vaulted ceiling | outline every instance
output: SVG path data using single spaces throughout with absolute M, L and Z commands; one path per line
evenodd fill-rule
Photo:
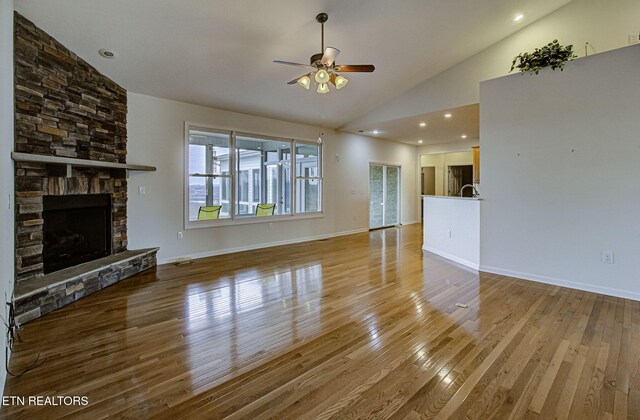
M 197 0 L 16 0 L 17 10 L 108 76 L 131 91 L 196 104 L 296 122 L 338 128 L 411 88 L 475 54 L 570 1 L 566 0 L 405 0 L 272 0 L 213 1 Z M 374 73 L 350 73 L 348 87 L 322 95 L 285 83 L 303 73 L 305 69 L 275 64 L 274 59 L 307 63 L 311 55 L 320 52 L 320 25 L 314 20 L 319 11 L 328 13 L 329 19 L 325 26 L 326 45 L 342 50 L 337 63 L 350 64 L 373 63 L 377 67 Z M 113 49 L 117 54 L 115 59 L 103 59 L 97 52 L 102 48 Z M 511 20 L 518 13 L 525 13 L 526 19 L 518 24 Z

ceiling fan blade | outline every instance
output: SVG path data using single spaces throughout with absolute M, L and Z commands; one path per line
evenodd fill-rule
M 376 69 L 374 65 L 338 65 L 340 66 L 335 66 L 334 70 L 338 72 L 372 72 Z
M 326 66 L 330 66 L 334 63 L 336 58 L 339 54 L 340 52 L 341 51 L 337 49 L 332 47 L 327 47 L 325 50 L 323 55 L 321 59 L 321 63 Z
M 302 67 L 308 68 L 312 68 L 310 65 L 299 63 L 290 62 L 286 61 L 278 60 L 274 60 L 274 63 L 282 64 L 287 65 Z

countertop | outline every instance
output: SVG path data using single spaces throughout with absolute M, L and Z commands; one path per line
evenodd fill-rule
M 422 197 L 445 199 L 462 200 L 482 201 L 481 200 L 483 199 L 480 197 L 466 197 L 446 196 L 425 195 L 422 195 Z

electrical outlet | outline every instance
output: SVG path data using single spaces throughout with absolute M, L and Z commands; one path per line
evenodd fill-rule
M 614 256 L 613 252 L 609 251 L 603 251 L 602 254 L 602 262 L 606 264 L 613 264 L 614 262 Z
M 177 234 L 177 238 L 178 240 L 182 240 L 184 236 L 183 237 L 183 233 L 182 231 L 178 231 Z
M 628 38 L 629 44 L 633 44 L 638 43 L 640 42 L 640 31 L 639 31 L 637 32 L 636 32 L 629 34 Z
M 146 193 L 146 186 L 144 185 L 140 185 L 138 188 L 138 194 L 143 195 L 147 194 Z

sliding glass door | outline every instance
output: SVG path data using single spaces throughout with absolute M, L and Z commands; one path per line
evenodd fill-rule
M 396 166 L 385 165 L 381 164 L 370 164 L 370 184 L 369 188 L 370 196 L 370 229 L 373 229 L 397 225 L 400 223 L 400 168 Z

